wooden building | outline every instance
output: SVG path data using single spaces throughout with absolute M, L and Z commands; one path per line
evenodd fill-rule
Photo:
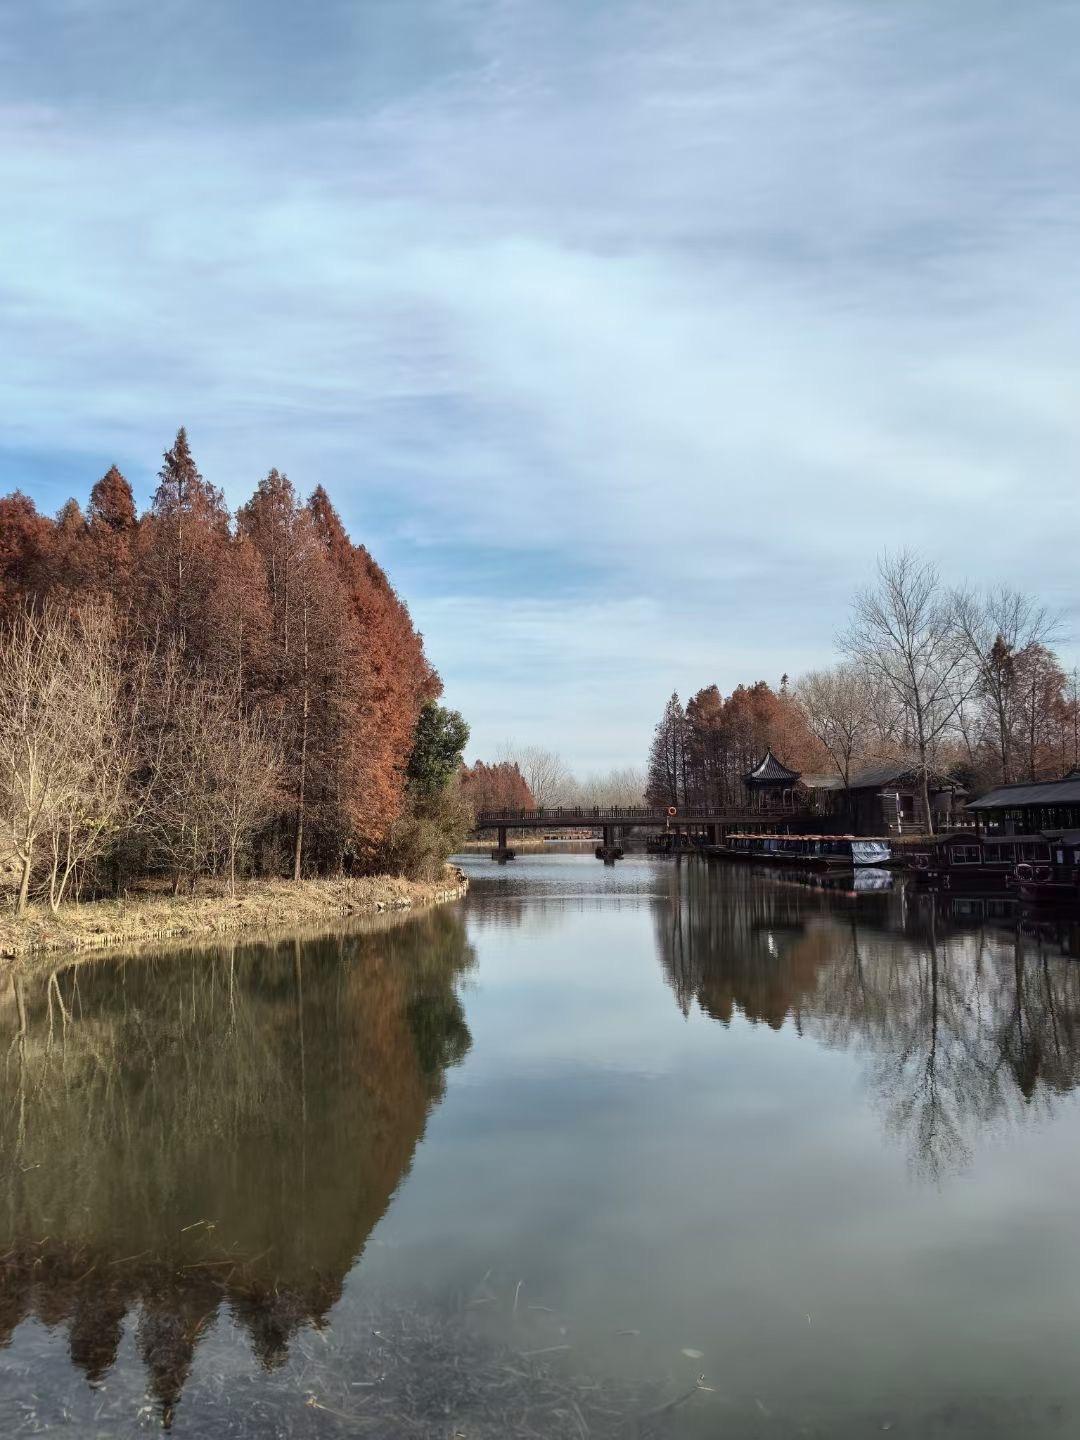
M 761 761 L 743 777 L 749 811 L 764 816 L 810 821 L 823 832 L 882 837 L 924 833 L 928 829 L 918 773 L 905 761 L 880 762 L 853 769 L 847 795 L 840 774 L 804 775 L 785 766 L 769 748 Z M 961 785 L 943 775 L 933 775 L 929 789 L 934 831 L 939 832 L 965 823 L 963 803 L 966 793 Z
M 775 756 L 770 748 L 763 759 L 750 771 L 743 776 L 743 783 L 747 794 L 749 807 L 753 812 L 765 815 L 793 815 L 806 809 L 803 799 L 796 793 L 801 774 L 786 767 Z
M 988 832 L 1006 835 L 1031 835 L 1080 830 L 1080 766 L 1058 780 L 1029 783 L 1016 783 L 998 787 L 968 804 L 966 808 Z
M 809 798 L 814 814 L 836 819 L 853 834 L 863 836 L 893 836 L 924 833 L 928 828 L 918 771 L 905 762 L 891 761 L 856 767 L 851 773 L 847 795 L 839 773 L 800 776 L 799 785 Z M 933 829 L 937 832 L 962 824 L 965 792 L 962 786 L 943 775 L 931 775 L 929 789 Z

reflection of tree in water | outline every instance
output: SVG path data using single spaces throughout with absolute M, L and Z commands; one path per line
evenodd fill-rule
M 885 1106 L 887 1125 L 909 1139 L 917 1169 L 935 1176 L 968 1159 L 978 1131 L 993 1123 L 1046 1110 L 1054 1098 L 1080 1084 L 1080 970 L 1036 936 L 982 925 L 961 930 L 941 916 L 930 897 L 911 897 L 903 892 L 860 898 L 855 905 L 839 904 L 825 892 L 731 868 L 716 873 L 694 866 L 672 874 L 670 894 L 653 911 L 664 969 L 684 1014 L 696 1003 L 704 1013 L 727 1024 L 735 1014 L 779 1028 L 789 1020 L 801 1032 L 865 1055 L 873 1088 Z
M 113 1364 L 126 1313 L 138 1309 L 137 1343 L 167 1418 L 179 1396 L 197 1343 L 224 1303 L 245 1328 L 264 1364 L 278 1365 L 299 1325 L 321 1322 L 408 1168 L 431 1107 L 443 1094 L 445 1068 L 463 1059 L 471 1043 L 454 984 L 472 959 L 459 914 L 435 909 L 406 923 L 304 943 L 235 946 L 63 970 L 41 983 L 13 985 L 3 1008 L 12 1035 L 0 1092 L 0 1233 L 0 1343 L 26 1315 L 67 1327 L 72 1358 L 94 1382 Z

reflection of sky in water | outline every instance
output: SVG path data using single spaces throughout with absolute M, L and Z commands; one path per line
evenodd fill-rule
M 888 1422 L 901 1433 L 1056 1434 L 1080 1406 L 1071 1339 L 1080 1260 L 1073 1201 L 1080 1175 L 1076 1081 L 1080 1074 L 1080 972 L 1054 933 L 1025 938 L 972 912 L 952 919 L 903 889 L 857 896 L 727 869 L 632 858 L 611 869 L 589 858 L 537 855 L 502 868 L 470 857 L 473 891 L 464 906 L 361 944 L 339 985 L 340 958 L 304 951 L 306 1112 L 287 1102 L 289 1070 L 267 1089 L 268 1125 L 242 1125 L 253 1173 L 265 1148 L 321 1159 L 302 1213 L 320 1218 L 305 1243 L 343 1270 L 331 1278 L 329 1358 L 347 1368 L 374 1296 L 421 1292 L 467 1305 L 487 1274 L 493 1332 L 513 1337 L 530 1326 L 607 1375 L 655 1374 L 673 1395 L 701 1370 L 717 1389 L 672 1417 L 680 1435 L 797 1433 L 868 1434 Z M 197 1348 L 176 1432 L 191 1435 L 225 1398 L 207 1399 L 211 1376 L 225 1374 L 251 1398 L 300 1381 L 317 1341 L 301 1325 L 273 1375 L 255 1372 L 242 1333 L 222 1319 Z M 285 1056 L 296 1013 L 292 956 L 249 983 L 255 1081 Z M 20 1395 L 43 1364 L 62 1388 L 59 1338 L 29 1319 L 0 1358 L 0 1397 Z M 126 1324 L 110 1385 L 133 1384 L 139 1370 L 134 1322 Z M 211 1193 L 209 1161 L 189 1145 L 185 1180 L 194 1206 Z M 107 1007 L 83 982 L 84 1017 Z M 248 1180 L 240 1173 L 227 1195 L 242 1203 Z

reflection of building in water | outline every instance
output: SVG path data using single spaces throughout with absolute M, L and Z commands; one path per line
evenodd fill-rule
M 828 892 L 731 868 L 717 874 L 697 865 L 672 875 L 670 894 L 654 908 L 659 949 L 666 975 L 684 1014 L 696 1003 L 703 1013 L 728 1025 L 736 1015 L 780 1029 L 786 1023 L 830 1046 L 854 1049 L 867 1058 L 867 1074 L 889 1127 L 906 1136 L 919 1167 L 937 1173 L 967 1156 L 980 1130 L 1004 1119 L 1038 1112 L 1080 1083 L 1080 969 L 1066 956 L 1075 944 L 1075 927 L 1058 930 L 1011 914 L 951 914 L 928 895 L 910 896 L 902 889 L 882 895 L 831 897 Z
M 46 982 L 13 989 L 3 1018 L 15 1034 L 0 1092 L 0 1150 L 11 1164 L 1 1184 L 0 1343 L 29 1315 L 67 1328 L 72 1359 L 96 1382 L 113 1363 L 125 1315 L 138 1309 L 137 1342 L 167 1418 L 180 1395 L 198 1340 L 225 1304 L 267 1365 L 278 1364 L 298 1326 L 321 1322 L 408 1169 L 431 1107 L 442 1096 L 445 1068 L 463 1058 L 470 1041 L 454 983 L 471 959 L 461 919 L 451 910 L 436 910 L 394 926 L 315 941 L 206 950 L 61 971 Z

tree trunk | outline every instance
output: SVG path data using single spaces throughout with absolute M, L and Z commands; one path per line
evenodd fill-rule
M 32 864 L 32 851 L 28 849 L 23 859 L 21 877 L 16 909 L 17 913 L 22 914 L 27 906 Z
M 920 780 L 921 796 L 924 807 L 926 834 L 934 835 L 934 821 L 931 808 L 929 784 L 929 778 L 925 747 L 920 746 Z
M 308 655 L 308 613 L 305 603 L 303 627 L 303 654 L 302 658 L 303 686 L 300 760 L 297 791 L 297 809 L 293 875 L 294 883 L 298 883 L 301 877 L 304 821 L 309 710 Z

